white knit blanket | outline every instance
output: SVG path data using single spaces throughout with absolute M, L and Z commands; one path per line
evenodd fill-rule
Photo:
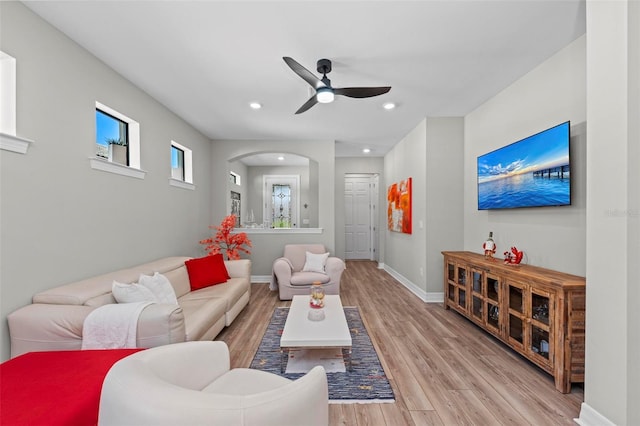
M 100 307 L 92 311 L 86 318 L 83 325 L 83 332 L 82 349 L 105 349 L 136 348 L 136 343 L 137 325 L 140 314 L 144 308 L 154 302 L 136 302 L 134 303 L 108 304 Z

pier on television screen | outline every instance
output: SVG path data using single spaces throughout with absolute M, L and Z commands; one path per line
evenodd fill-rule
M 571 205 L 571 181 L 569 145 L 570 135 L 570 122 L 568 121 L 543 131 L 489 153 L 477 157 L 478 191 L 478 210 Z

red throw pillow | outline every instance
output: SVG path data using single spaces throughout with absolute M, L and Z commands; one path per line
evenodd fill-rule
M 226 282 L 230 277 L 226 268 L 222 254 L 217 254 L 195 259 L 191 259 L 185 262 L 189 277 L 191 290 L 195 290 Z

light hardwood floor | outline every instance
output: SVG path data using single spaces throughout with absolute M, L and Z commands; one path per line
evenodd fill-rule
M 330 421 L 331 425 L 487 425 L 571 425 L 578 416 L 583 397 L 582 385 L 574 385 L 570 394 L 562 394 L 556 391 L 551 377 L 455 312 L 444 310 L 442 304 L 426 304 L 378 267 L 376 263 L 367 261 L 348 261 L 341 283 L 341 298 L 344 306 L 357 306 L 395 393 L 396 402 L 383 404 L 330 404 Z M 270 292 L 267 284 L 253 284 L 250 303 L 234 322 L 217 337 L 229 344 L 232 367 L 249 367 L 275 306 L 288 306 L 290 302 L 280 301 L 276 292 Z

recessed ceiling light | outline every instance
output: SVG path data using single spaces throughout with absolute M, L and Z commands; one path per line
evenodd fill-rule
M 369 153 L 372 151 L 368 148 L 365 148 L 361 151 L 364 153 Z
M 251 109 L 257 110 L 262 108 L 262 105 L 258 102 L 251 102 L 249 105 Z
M 397 104 L 390 102 L 387 103 L 383 104 L 383 108 L 387 110 L 391 110 L 395 108 Z

